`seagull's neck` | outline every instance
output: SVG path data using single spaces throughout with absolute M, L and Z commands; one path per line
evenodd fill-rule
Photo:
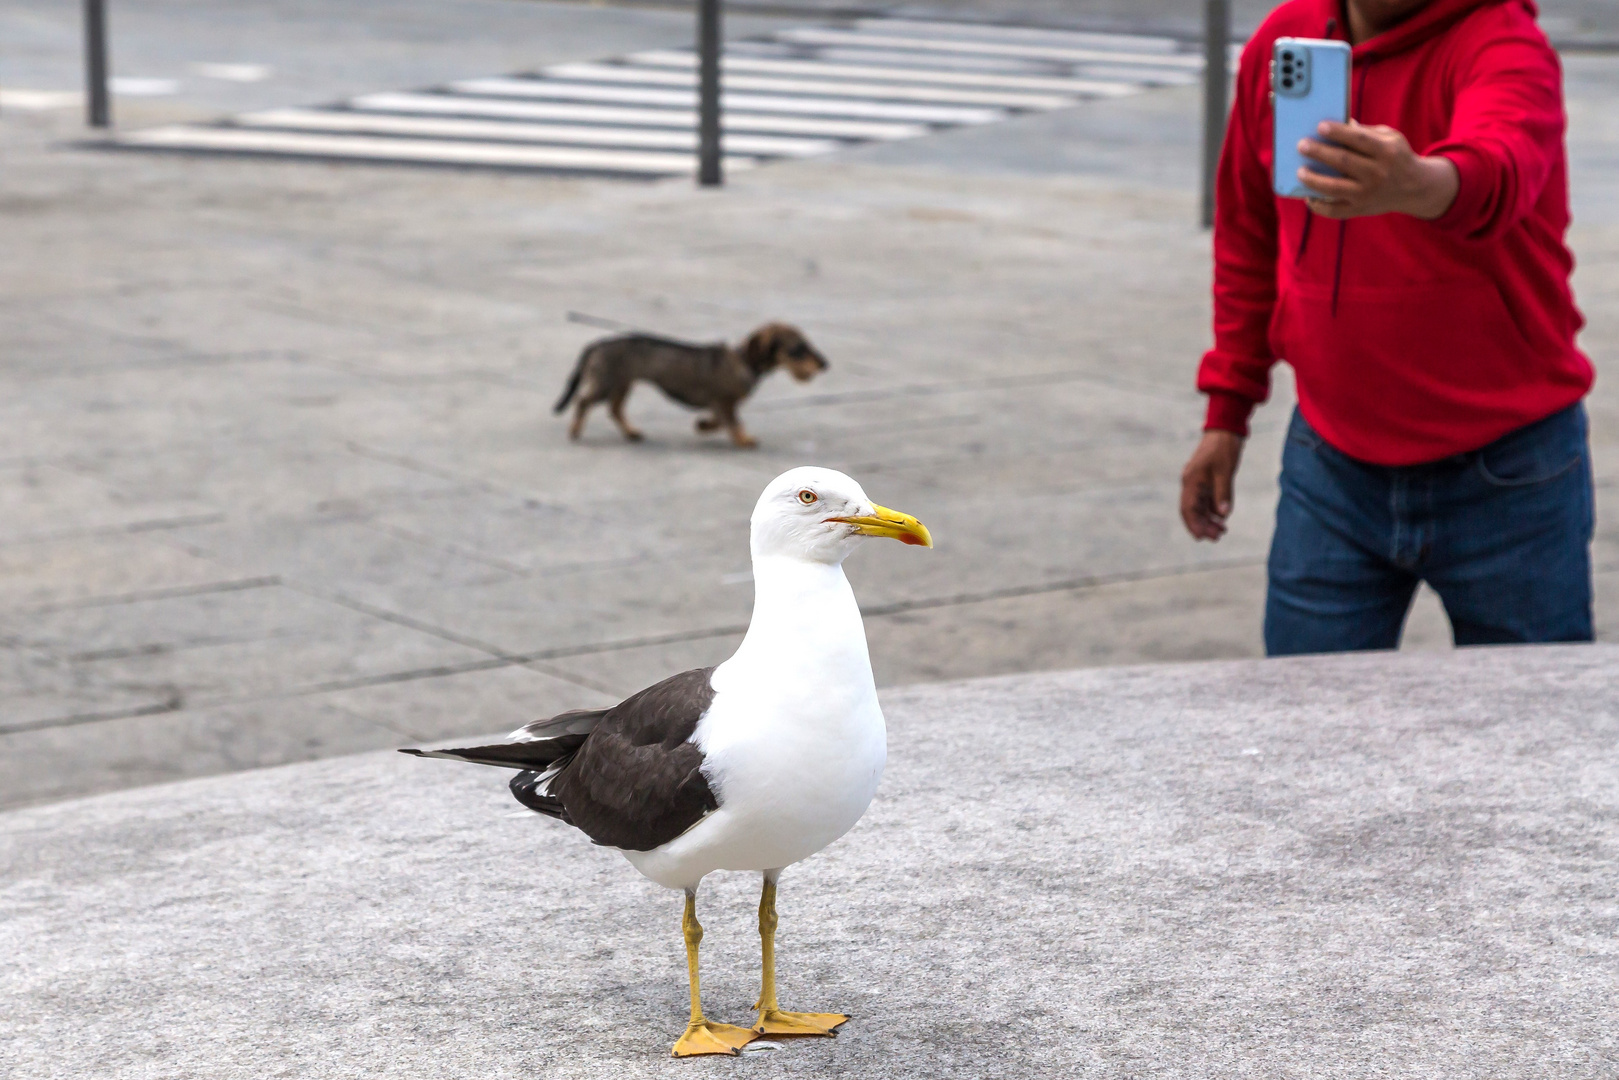
M 802 669 L 808 666 L 855 664 L 869 672 L 869 660 L 860 612 L 841 565 L 816 562 L 785 556 L 762 556 L 753 559 L 755 598 L 751 623 L 737 656 L 747 655 L 775 667 L 784 665 Z

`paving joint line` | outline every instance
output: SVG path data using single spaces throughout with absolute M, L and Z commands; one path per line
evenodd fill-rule
M 61 611 L 116 606 L 160 600 L 252 590 L 282 584 L 278 576 L 265 576 L 186 586 L 182 586 L 84 598 L 79 600 L 56 602 L 19 608 L 20 612 L 28 614 L 45 614 Z
M 578 656 L 595 655 L 744 634 L 748 624 L 735 624 L 620 640 L 515 653 L 467 640 L 425 624 L 353 601 L 300 589 L 306 593 L 388 621 L 490 653 L 490 658 L 316 684 L 259 695 L 186 700 L 176 692 L 168 702 L 130 710 L 75 715 L 0 728 L 0 735 L 174 712 L 181 708 L 226 706 L 260 700 L 288 699 L 515 666 L 524 666 Z M 1114 584 L 1188 576 L 1201 573 L 1263 565 L 1262 555 L 1214 561 L 1191 566 L 1091 575 L 1054 582 L 874 605 L 862 609 L 863 617 L 880 618 L 910 612 L 1099 587 Z M 616 693 L 559 671 L 536 669 L 598 693 Z
M 220 523 L 227 518 L 223 513 L 206 514 L 154 519 L 114 525 L 84 527 L 7 537 L 0 537 L 0 547 L 24 546 L 30 544 L 88 537 L 127 535 Z
M 101 722 L 129 719 L 178 712 L 184 702 L 177 694 L 167 701 L 130 709 L 96 713 L 87 713 L 0 726 L 0 736 L 21 734 Z

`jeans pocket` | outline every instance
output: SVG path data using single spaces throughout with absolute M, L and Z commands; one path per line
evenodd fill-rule
M 1303 417 L 1300 411 L 1296 407 L 1290 422 L 1287 434 L 1287 441 L 1296 444 L 1313 451 L 1318 450 L 1325 442 Z
M 1486 482 L 1497 487 L 1521 487 L 1544 483 L 1562 475 L 1582 461 L 1587 453 L 1585 428 L 1578 405 L 1571 409 L 1501 438 L 1477 452 L 1477 471 Z

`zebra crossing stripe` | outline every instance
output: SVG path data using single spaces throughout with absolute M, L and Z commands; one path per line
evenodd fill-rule
M 851 64 L 727 55 L 722 61 L 722 70 L 729 80 L 731 72 L 798 74 L 830 78 L 845 77 L 918 84 L 1036 91 L 1047 91 L 1071 98 L 1114 97 L 1138 92 L 1139 86 L 1133 82 L 1050 76 L 1008 75 L 989 73 L 887 67 L 874 64 Z M 649 50 L 629 55 L 626 61 L 639 65 L 696 69 L 696 58 L 693 54 L 674 50 Z
M 938 87 L 916 87 L 874 82 L 834 82 L 821 79 L 776 77 L 727 74 L 722 85 L 728 90 L 754 90 L 812 94 L 827 96 L 871 98 L 985 106 L 995 108 L 1042 110 L 1058 108 L 1071 103 L 1072 97 L 1043 94 L 967 90 Z M 624 65 L 577 63 L 545 68 L 544 74 L 554 78 L 690 87 L 697 85 L 695 70 L 679 71 Z
M 1103 62 L 1120 65 L 1134 64 L 1192 69 L 1202 69 L 1202 58 L 1192 55 L 1127 53 L 1105 50 L 991 41 L 945 39 L 872 33 L 863 31 L 815 28 L 790 28 L 776 32 L 780 40 L 809 45 L 865 45 L 928 51 L 968 53 L 1071 62 Z
M 726 45 L 721 120 L 727 169 L 738 170 L 766 160 L 824 154 L 854 143 L 910 138 L 945 128 L 992 123 L 1014 115 L 1062 108 L 1080 100 L 1123 96 L 1155 85 L 1192 81 L 1202 62 L 1171 39 L 913 19 L 863 18 L 843 28 L 805 27 L 781 30 Z M 325 107 L 263 109 L 209 123 L 181 124 L 115 135 L 110 145 L 142 149 L 520 169 L 630 177 L 691 176 L 697 143 L 696 58 L 690 49 L 653 49 L 604 61 L 560 63 L 535 73 L 472 78 L 428 90 L 371 92 Z
M 355 109 L 425 114 L 497 117 L 514 119 L 595 122 L 615 128 L 633 126 L 686 128 L 696 131 L 696 109 L 641 109 L 622 106 L 504 100 L 463 95 L 408 92 L 385 92 L 363 95 L 348 102 Z M 732 112 L 722 113 L 722 127 L 725 132 L 779 133 L 851 140 L 897 140 L 924 134 L 928 129 L 924 125 L 854 120 L 837 120 Z
M 985 124 L 1005 117 L 1002 109 L 890 104 L 870 101 L 740 93 L 722 91 L 721 108 L 812 115 L 901 120 L 927 124 Z M 688 91 L 605 85 L 534 78 L 496 77 L 453 82 L 450 89 L 466 94 L 560 99 L 678 107 L 691 105 L 694 95 Z
M 131 133 L 122 137 L 129 145 L 153 145 L 165 148 L 316 157 L 355 158 L 382 161 L 423 162 L 521 168 L 546 168 L 614 174 L 680 175 L 695 172 L 694 154 L 592 149 L 561 146 L 513 145 L 426 139 L 343 135 L 339 136 L 296 132 L 177 125 Z M 727 157 L 725 167 L 738 170 L 754 164 L 753 158 Z
M 330 132 L 343 132 L 555 144 L 574 144 L 696 151 L 698 141 L 695 129 L 643 129 L 460 118 L 439 118 L 343 110 L 283 108 L 238 115 L 232 122 L 237 126 Z M 744 155 L 796 157 L 828 153 L 842 145 L 836 140 L 761 135 L 731 134 L 725 140 L 725 149 Z
M 963 38 L 973 40 L 1042 44 L 1130 53 L 1173 54 L 1179 49 L 1179 43 L 1171 38 L 1119 33 L 1079 31 L 973 23 L 959 23 L 901 18 L 864 18 L 856 21 L 856 27 L 869 32 Z

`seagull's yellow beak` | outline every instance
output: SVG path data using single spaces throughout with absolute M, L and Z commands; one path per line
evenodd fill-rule
M 908 545 L 915 545 L 932 548 L 933 544 L 929 531 L 919 520 L 910 515 L 883 507 L 874 505 L 872 515 L 856 517 L 834 517 L 825 520 L 847 523 L 855 526 L 857 531 L 863 535 L 894 538 Z

